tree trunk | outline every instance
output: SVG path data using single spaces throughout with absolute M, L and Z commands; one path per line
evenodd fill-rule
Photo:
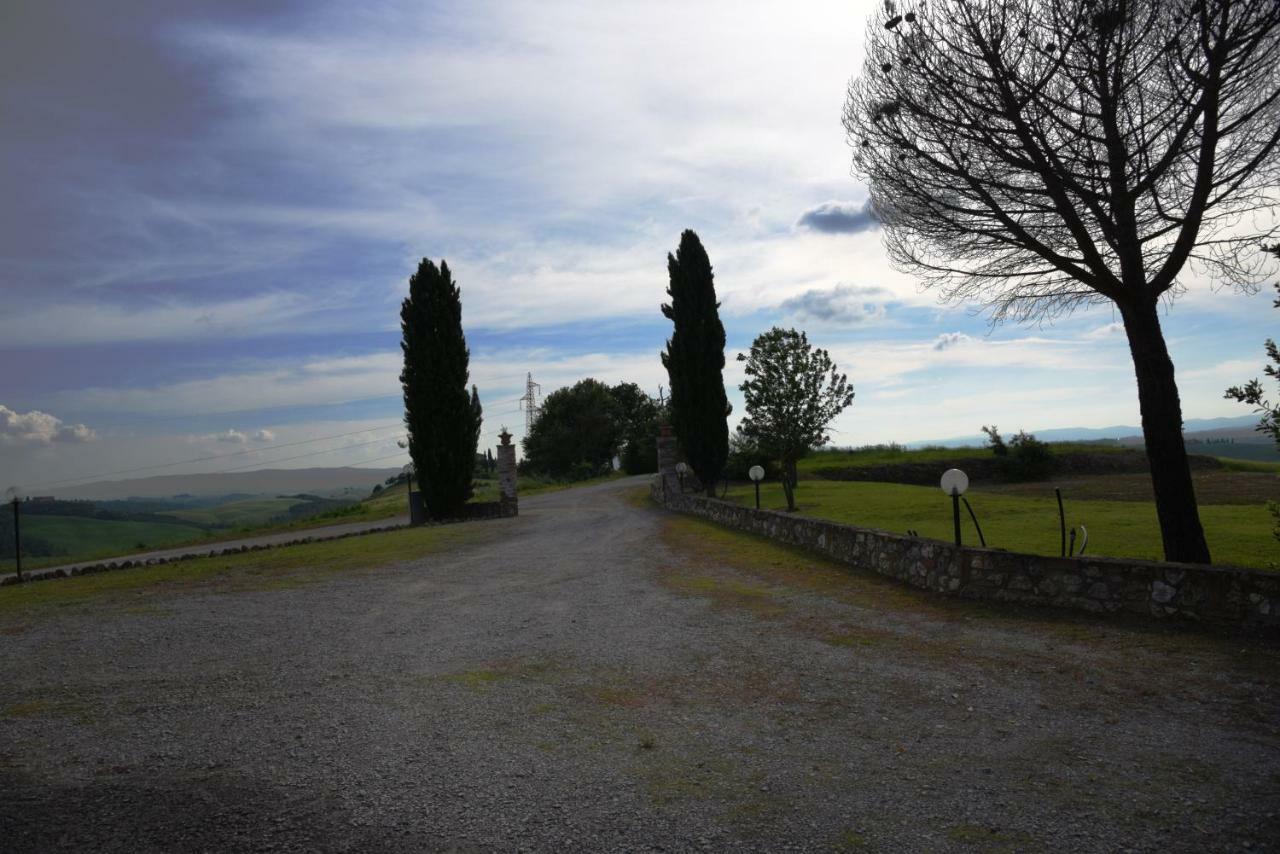
M 1143 304 L 1120 305 L 1136 374 L 1144 437 L 1166 560 L 1193 563 L 1210 563 L 1210 557 L 1200 520 L 1182 430 L 1182 414 L 1173 365 L 1168 353 L 1159 321 L 1156 302 L 1152 300 Z
M 783 460 L 781 466 L 782 470 L 781 475 L 781 479 L 787 503 L 787 508 L 789 512 L 794 512 L 796 509 L 794 494 L 796 481 L 796 465 L 794 461 Z

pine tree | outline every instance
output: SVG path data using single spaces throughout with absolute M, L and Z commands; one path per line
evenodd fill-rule
M 685 229 L 675 256 L 668 255 L 670 303 L 661 305 L 662 314 L 673 321 L 674 331 L 661 358 L 669 374 L 671 390 L 670 408 L 672 424 L 689 464 L 710 495 L 714 495 L 715 486 L 729 454 L 727 417 L 730 411 L 723 381 L 725 331 L 719 317 L 711 263 L 695 231 Z
M 472 478 L 480 425 L 479 401 L 474 386 L 468 395 L 469 354 L 462 328 L 459 291 L 445 262 L 437 266 L 425 257 L 410 280 L 410 292 L 401 309 L 404 362 L 402 373 L 409 452 L 428 513 L 435 518 L 456 515 L 472 494 Z

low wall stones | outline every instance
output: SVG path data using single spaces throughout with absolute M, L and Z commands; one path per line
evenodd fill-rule
M 1122 613 L 1193 622 L 1219 630 L 1253 632 L 1280 637 L 1280 573 L 1221 566 L 1209 566 L 1087 556 L 1070 558 L 1048 557 L 982 548 L 958 547 L 949 542 L 906 536 L 742 505 L 663 489 L 657 476 L 650 485 L 652 498 L 672 510 L 698 516 L 730 528 L 756 534 L 896 579 L 914 587 L 964 598 L 1051 606 L 1098 613 Z

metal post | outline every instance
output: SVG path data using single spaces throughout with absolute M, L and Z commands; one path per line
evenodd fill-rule
M 961 499 L 969 513 L 973 522 L 981 544 L 985 548 L 986 546 L 985 539 L 975 513 L 967 499 L 963 497 Z
M 16 495 L 13 499 L 14 530 L 15 544 L 15 551 L 16 573 L 19 581 L 22 580 L 21 549 L 20 544 L 20 516 L 19 501 Z
M 1067 557 L 1067 551 L 1065 517 L 1061 492 L 1060 489 L 1055 487 L 1055 492 L 1059 511 L 1061 544 L 1060 553 L 1062 557 Z
M 755 481 L 755 499 L 756 509 L 759 510 L 760 508 L 760 486 L 759 481 Z
M 959 508 L 960 494 L 958 490 L 953 488 L 951 495 L 953 506 L 953 514 L 955 543 L 958 547 L 962 545 L 960 521 L 960 512 Z

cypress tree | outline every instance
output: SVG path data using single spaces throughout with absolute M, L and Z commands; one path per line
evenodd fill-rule
M 468 394 L 469 354 L 462 328 L 459 291 L 445 262 L 437 266 L 425 257 L 410 280 L 409 295 L 401 306 L 403 367 L 400 379 L 403 387 L 409 451 L 428 513 L 435 518 L 456 515 L 472 494 L 472 477 L 480 427 L 478 394 Z
M 473 458 L 479 447 L 480 432 L 483 419 L 483 411 L 476 386 L 473 384 L 471 388 L 471 408 L 473 423 L 473 433 L 474 437 L 472 442 Z
M 675 256 L 668 255 L 670 303 L 661 305 L 662 314 L 673 321 L 674 330 L 661 359 L 669 374 L 671 391 L 670 406 L 672 424 L 689 464 L 710 495 L 714 495 L 716 482 L 724 468 L 728 453 L 728 434 L 727 417 L 730 411 L 723 380 L 725 333 L 719 317 L 711 265 L 706 252 L 694 230 L 684 230 Z

